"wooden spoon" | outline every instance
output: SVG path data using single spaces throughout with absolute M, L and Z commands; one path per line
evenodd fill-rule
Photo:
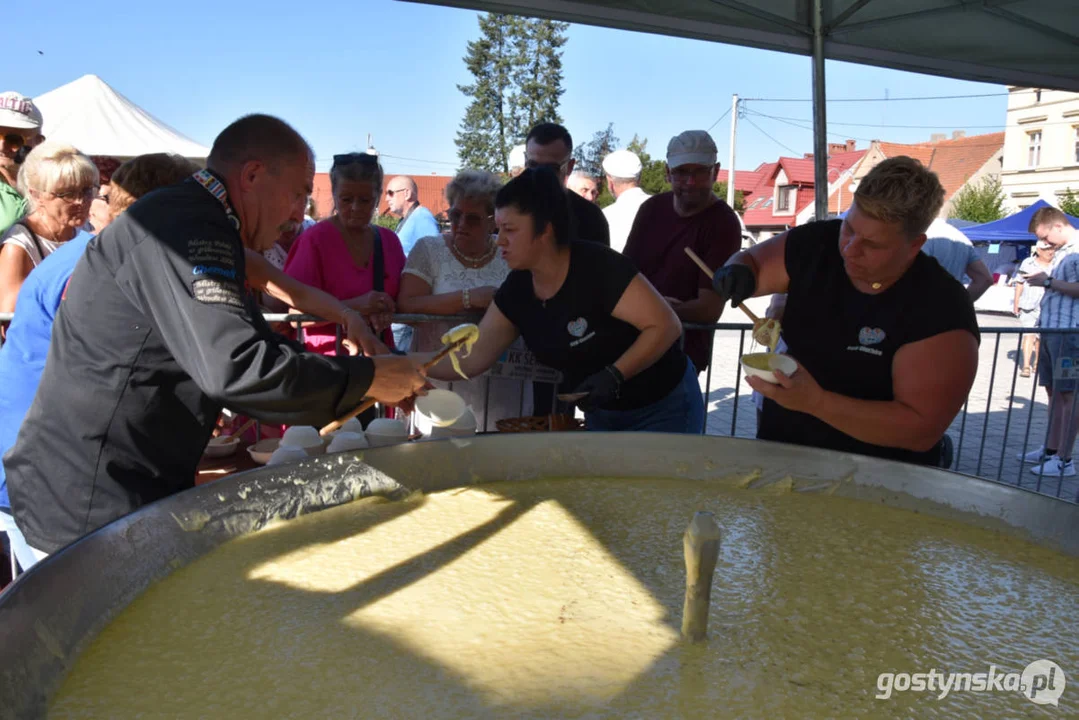
M 738 308 L 750 318 L 754 326 L 753 337 L 759 343 L 768 346 L 770 350 L 775 351 L 772 343 L 773 325 L 776 337 L 779 332 L 779 324 L 776 320 L 768 318 L 764 319 L 758 317 L 743 303 L 739 303 Z M 686 246 L 685 252 L 710 279 L 715 274 L 700 257 L 690 248 Z

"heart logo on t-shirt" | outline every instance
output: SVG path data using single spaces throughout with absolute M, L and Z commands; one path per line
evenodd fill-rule
M 859 342 L 863 345 L 873 345 L 881 343 L 885 339 L 886 335 L 882 329 L 876 328 L 863 327 L 859 333 Z
M 582 317 L 568 323 L 567 328 L 569 333 L 573 336 L 579 338 L 583 337 L 587 331 L 588 326 L 587 321 Z

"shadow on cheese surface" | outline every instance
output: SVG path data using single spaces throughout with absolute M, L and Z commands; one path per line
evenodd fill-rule
M 1079 638 L 1073 629 L 1079 606 L 1079 561 L 988 531 L 873 504 L 829 496 L 740 489 L 722 481 L 589 479 L 493 483 L 392 502 L 371 498 L 284 522 L 230 542 L 150 588 L 107 627 L 78 661 L 50 708 L 50 717 L 363 717 L 444 718 L 561 717 L 657 718 L 748 717 L 1013 717 L 1079 713 L 1079 685 L 1066 689 L 1059 708 L 1041 708 L 1015 693 L 954 692 L 941 700 L 927 693 L 896 692 L 888 701 L 874 699 L 879 672 L 956 672 L 1017 671 L 1038 658 L 1054 660 L 1074 679 L 1079 677 Z M 706 644 L 687 647 L 679 638 L 684 580 L 682 534 L 694 510 L 714 511 L 723 535 Z

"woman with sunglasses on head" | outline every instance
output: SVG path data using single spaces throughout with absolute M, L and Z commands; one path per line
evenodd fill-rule
M 0 240 L 0 312 L 14 312 L 18 294 L 23 282 L 33 268 L 55 250 L 75 237 L 87 221 L 91 204 L 98 191 L 99 173 L 91 159 L 70 145 L 54 142 L 44 142 L 28 154 L 18 173 L 18 189 L 29 204 L 30 212 L 5 232 Z
M 420 239 L 409 254 L 402 276 L 398 305 L 399 313 L 451 315 L 486 311 L 498 289 L 511 270 L 498 251 L 495 240 L 494 199 L 503 184 L 498 177 L 486 171 L 463 170 L 448 184 L 445 193 L 449 205 L 450 232 Z M 497 420 L 531 413 L 531 384 L 503 378 L 490 378 L 489 399 L 484 397 L 488 390 L 487 379 L 481 378 L 465 381 L 458 377 L 451 382 L 452 390 L 462 396 L 473 411 L 479 428 L 492 428 Z M 440 337 L 455 323 L 447 322 L 417 323 L 412 348 L 416 352 L 437 351 L 441 345 Z
M 382 190 L 383 172 L 376 155 L 364 153 L 335 155 L 329 175 L 336 212 L 328 219 L 317 223 L 301 234 L 292 245 L 284 269 L 286 274 L 305 284 L 325 291 L 368 318 L 380 338 L 392 349 L 393 337 L 389 331 L 405 258 L 399 239 L 392 231 L 373 225 L 372 220 Z M 327 355 L 336 354 L 336 332 L 332 326 L 310 327 L 305 333 L 307 349 Z
M 682 325 L 668 304 L 623 255 L 595 243 L 576 241 L 571 235 L 568 203 L 562 183 L 549 168 L 529 169 L 503 187 L 495 198 L 498 246 L 511 271 L 487 310 L 480 325 L 480 336 L 470 355 L 461 361 L 462 370 L 471 377 L 485 372 L 519 336 L 540 362 L 564 374 L 560 392 L 579 395 L 573 400 L 584 409 L 589 430 L 700 433 L 704 425 L 704 407 L 694 367 L 678 345 Z M 449 362 L 434 367 L 427 376 L 448 381 L 455 376 Z

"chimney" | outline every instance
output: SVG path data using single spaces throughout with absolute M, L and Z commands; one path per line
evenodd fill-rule
M 947 139 L 947 135 L 944 133 L 933 133 L 930 137 L 930 142 L 935 143 L 943 141 Z
M 851 152 L 855 151 L 856 147 L 856 141 L 853 139 L 848 139 L 845 144 L 845 152 Z
M 844 143 L 828 143 L 828 155 L 830 156 L 837 153 L 841 153 L 846 151 L 847 147 Z
M 952 134 L 952 139 L 957 140 L 966 137 L 966 132 L 962 130 L 955 130 Z

